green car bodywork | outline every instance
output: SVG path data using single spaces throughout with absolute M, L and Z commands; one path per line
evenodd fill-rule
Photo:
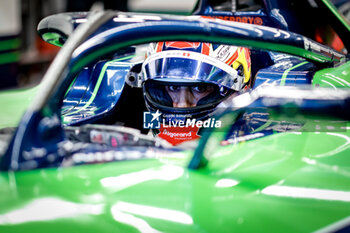
M 340 121 L 339 127 L 334 130 L 328 123 L 335 119 L 326 116 L 325 121 L 320 123 L 313 115 L 291 116 L 306 121 L 305 130 L 277 133 L 258 138 L 241 137 L 237 143 L 225 145 L 223 141 L 229 129 L 208 131 L 201 139 L 195 149 L 179 150 L 168 150 L 157 148 L 148 148 L 147 152 L 153 156 L 142 157 L 137 149 L 119 154 L 120 161 L 103 162 L 103 153 L 96 157 L 85 154 L 75 154 L 72 159 L 77 163 L 81 160 L 87 160 L 94 164 L 45 168 L 23 171 L 0 171 L 0 232 L 12 233 L 25 232 L 92 232 L 271 232 L 334 232 L 340 229 L 350 230 L 350 126 L 349 121 Z M 35 94 L 39 93 L 38 86 L 30 89 L 0 92 L 0 106 L 5 106 L 0 114 L 0 128 L 15 127 Z M 312 85 L 340 89 L 349 87 L 350 79 L 350 61 L 338 67 L 325 69 L 315 73 Z M 221 118 L 230 125 L 236 120 L 235 112 L 229 112 Z M 198 154 L 204 162 L 194 168 L 190 165 Z M 314 131 L 315 125 L 320 127 L 324 130 Z M 255 129 L 257 134 L 265 127 Z
M 192 153 L 166 154 L 159 153 L 159 159 L 149 159 L 80 166 L 60 169 L 46 169 L 18 172 L 1 172 L 0 191 L 1 195 L 0 228 L 1 232 L 163 232 L 315 232 L 349 217 L 350 213 L 350 179 L 349 148 L 350 136 L 349 132 L 325 133 L 318 134 L 305 132 L 276 134 L 247 142 L 216 148 L 207 167 L 196 170 L 187 170 L 187 165 Z
M 0 129 L 11 127 L 16 127 L 18 124 L 25 111 L 28 107 L 30 103 L 40 87 L 38 84 L 37 86 L 29 88 L 8 90 L 0 92 L 0 105 L 2 109 L 0 113 Z
M 334 68 L 332 68 L 324 69 L 315 73 L 314 77 L 312 82 L 313 86 L 319 87 L 338 88 L 349 88 L 350 86 L 350 62 L 348 62 L 338 67 Z

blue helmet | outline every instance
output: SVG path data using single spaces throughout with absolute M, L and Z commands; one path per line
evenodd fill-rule
M 250 52 L 248 49 L 234 46 L 222 45 L 215 45 L 210 43 L 198 42 L 171 41 L 165 42 L 151 43 L 148 49 L 147 57 L 143 63 L 139 79 L 142 84 L 146 106 L 151 111 L 158 111 L 162 113 L 162 117 L 168 120 L 182 120 L 190 118 L 200 120 L 207 119 L 219 103 L 232 94 L 243 89 L 250 82 Z

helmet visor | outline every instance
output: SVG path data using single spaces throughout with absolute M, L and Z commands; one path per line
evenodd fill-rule
M 243 79 L 238 76 L 238 72 L 227 64 L 209 56 L 202 54 L 193 52 L 177 50 L 170 50 L 157 53 L 147 58 L 143 64 L 141 77 L 142 81 L 151 80 L 155 80 L 167 82 L 174 82 L 186 83 L 203 82 L 215 84 L 221 87 L 225 87 L 237 91 L 241 89 L 243 85 Z

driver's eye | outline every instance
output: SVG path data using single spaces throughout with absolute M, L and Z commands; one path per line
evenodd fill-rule
M 199 86 L 195 86 L 191 87 L 192 91 L 194 91 L 198 93 L 203 93 L 207 91 L 208 89 L 208 87 L 206 86 L 201 85 Z
M 175 92 L 180 90 L 180 86 L 167 86 L 168 90 L 174 92 Z

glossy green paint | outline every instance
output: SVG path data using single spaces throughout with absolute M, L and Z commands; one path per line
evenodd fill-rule
M 159 154 L 157 159 L 116 162 L 55 169 L 45 169 L 12 173 L 0 173 L 0 232 L 147 232 L 313 232 L 350 216 L 350 173 L 349 150 L 350 133 L 344 130 L 343 132 L 325 133 L 289 133 L 277 134 L 233 145 L 217 147 L 206 168 L 189 171 L 186 167 L 192 152 L 175 154 Z
M 62 39 L 62 35 L 61 35 L 58 33 L 51 32 L 47 32 L 42 35 L 44 41 L 45 41 L 51 44 L 55 45 L 59 47 L 62 47 L 63 45 L 60 39 L 61 37 Z
M 333 68 L 329 68 L 318 71 L 315 74 L 312 81 L 312 85 L 318 87 L 322 87 L 343 88 L 349 88 L 350 86 L 350 61 L 348 61 L 348 62 L 338 67 Z
M 8 127 L 16 127 L 25 111 L 29 105 L 36 93 L 39 88 L 39 85 L 31 88 L 21 89 L 16 89 L 1 91 L 0 94 L 0 104 L 1 108 L 0 115 L 0 129 Z

